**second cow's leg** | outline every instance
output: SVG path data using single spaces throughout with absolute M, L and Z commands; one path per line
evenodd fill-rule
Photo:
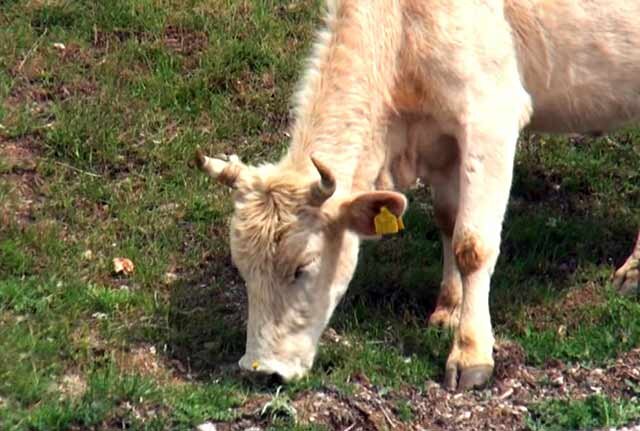
M 614 278 L 614 285 L 621 294 L 629 294 L 638 293 L 640 288 L 640 232 L 639 232 L 633 252 L 626 261 L 616 272 Z
M 459 190 L 459 162 L 456 157 L 454 161 L 443 169 L 434 172 L 430 180 L 435 211 L 435 220 L 440 230 L 443 252 L 443 276 L 436 307 L 429 320 L 430 324 L 454 329 L 458 326 L 463 293 L 461 276 L 456 263 L 453 248 L 453 235 L 458 208 Z

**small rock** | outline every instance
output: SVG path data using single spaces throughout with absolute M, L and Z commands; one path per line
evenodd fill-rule
M 588 387 L 590 388 L 590 390 L 597 394 L 601 393 L 602 392 L 602 388 L 598 386 L 592 385 Z
M 564 383 L 564 379 L 562 375 L 560 375 L 551 380 L 551 382 L 556 386 L 562 386 Z
M 63 43 L 53 43 L 53 47 L 58 50 L 63 51 L 67 48 L 66 47 Z
M 216 425 L 211 422 L 206 422 L 202 424 L 197 426 L 197 431 L 217 431 L 217 429 Z
M 457 421 L 461 421 L 469 419 L 471 416 L 471 411 L 466 411 L 464 412 L 458 416 Z
M 108 317 L 106 313 L 98 312 L 92 314 L 92 317 L 98 320 L 104 320 Z
M 93 254 L 92 250 L 88 249 L 82 255 L 82 257 L 86 260 L 91 260 L 93 258 Z

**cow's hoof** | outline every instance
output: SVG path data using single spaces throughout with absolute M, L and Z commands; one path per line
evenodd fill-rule
M 493 372 L 493 365 L 475 365 L 464 368 L 459 371 L 457 366 L 452 366 L 447 368 L 445 374 L 445 387 L 451 391 L 463 391 L 476 388 L 480 388 L 486 385 L 491 377 Z
M 453 329 L 457 327 L 459 323 L 460 313 L 460 307 L 449 307 L 437 306 L 432 314 L 429 319 L 429 325 L 432 326 L 447 328 Z
M 626 261 L 624 265 L 615 272 L 613 284 L 618 292 L 623 295 L 631 295 L 640 293 L 640 258 L 632 256 Z

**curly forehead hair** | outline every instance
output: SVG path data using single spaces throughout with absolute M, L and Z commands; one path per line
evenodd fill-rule
M 266 179 L 255 177 L 249 182 L 239 187 L 236 202 L 236 209 L 232 222 L 232 229 L 236 239 L 235 245 L 244 258 L 252 259 L 256 262 L 280 261 L 282 256 L 282 240 L 300 220 L 300 216 L 303 211 L 315 211 L 309 204 L 310 184 L 300 180 L 299 176 L 293 173 L 282 173 Z

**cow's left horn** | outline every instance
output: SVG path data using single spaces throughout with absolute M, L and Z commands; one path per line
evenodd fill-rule
M 223 160 L 216 158 L 212 158 L 205 156 L 203 152 L 197 148 L 195 156 L 195 161 L 198 168 L 205 173 L 222 183 L 230 187 L 235 187 L 236 182 L 245 167 L 240 161 L 238 157 L 234 155 L 230 156 L 228 161 Z
M 320 175 L 321 179 L 317 183 L 312 186 L 311 194 L 314 205 L 320 205 L 332 196 L 336 189 L 336 182 L 335 178 L 327 166 L 325 165 L 312 155 L 311 160 Z

